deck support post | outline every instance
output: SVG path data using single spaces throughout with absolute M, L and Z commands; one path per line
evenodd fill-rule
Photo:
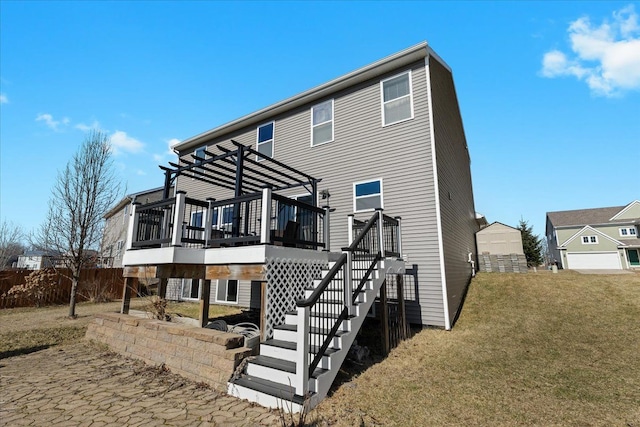
M 129 277 L 124 277 L 124 281 L 121 310 L 120 309 L 121 314 L 129 314 L 131 296 L 132 290 L 135 283 L 137 279 Z
M 158 285 L 158 297 L 165 299 L 166 295 L 168 280 L 167 278 L 161 278 Z
M 270 230 L 271 222 L 271 214 L 272 192 L 271 188 L 264 188 L 262 191 L 261 214 L 260 233 L 260 244 L 270 244 L 271 242 Z
M 176 204 L 174 214 L 173 229 L 172 242 L 172 246 L 181 246 L 181 243 L 183 228 L 181 225 L 183 222 L 185 210 L 185 206 L 186 192 L 182 191 L 177 191 L 176 196 Z
M 297 395 L 305 397 L 309 390 L 309 355 L 310 351 L 309 344 L 310 314 L 310 307 L 297 307 L 297 335 L 296 364 L 295 391 Z
M 404 293 L 403 274 L 397 274 L 396 277 L 397 290 L 398 308 L 399 321 L 401 330 L 400 337 L 402 340 L 406 340 L 409 336 L 406 318 L 406 314 L 404 297 Z
M 205 327 L 208 323 L 209 306 L 210 298 L 211 280 L 203 279 L 203 285 L 201 290 L 200 303 L 200 307 L 199 318 L 201 327 Z
M 389 318 L 387 297 L 386 280 L 384 280 L 380 289 L 381 316 L 382 330 L 382 337 L 383 351 L 384 355 L 388 355 L 390 351 L 390 341 Z

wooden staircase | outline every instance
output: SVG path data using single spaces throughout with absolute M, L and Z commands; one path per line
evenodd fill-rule
M 297 309 L 286 314 L 285 323 L 274 327 L 273 338 L 260 343 L 260 355 L 250 359 L 241 374 L 228 383 L 228 393 L 239 398 L 246 399 L 271 408 L 281 408 L 289 412 L 297 412 L 313 408 L 326 396 L 380 289 L 384 285 L 386 273 L 404 273 L 404 261 L 399 259 L 400 247 L 398 239 L 396 251 L 384 250 L 384 220 L 392 220 L 381 212 L 376 213 L 349 247 L 344 249 L 338 261 L 329 263 L 329 269 L 323 270 L 321 278 L 314 280 L 313 285 L 305 290 L 305 299 L 297 302 Z

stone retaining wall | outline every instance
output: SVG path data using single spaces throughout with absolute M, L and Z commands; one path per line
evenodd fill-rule
M 149 319 L 144 319 L 117 313 L 105 313 L 97 315 L 95 321 L 88 326 L 86 338 L 102 342 L 118 353 L 142 360 L 148 364 L 157 365 L 163 364 L 173 372 L 195 381 L 204 382 L 218 390 L 226 392 L 227 382 L 242 359 L 251 354 L 251 349 L 243 347 L 244 337 L 237 334 Z

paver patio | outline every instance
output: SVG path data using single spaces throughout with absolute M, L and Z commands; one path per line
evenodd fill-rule
M 30 354 L 0 359 L 0 426 L 143 426 L 263 426 L 278 425 L 279 419 L 278 414 L 261 407 L 217 392 L 203 385 L 182 378 L 158 367 L 150 367 L 142 362 L 122 357 L 102 347 L 85 341 L 77 344 L 54 347 Z

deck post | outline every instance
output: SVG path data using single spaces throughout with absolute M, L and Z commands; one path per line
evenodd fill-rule
M 383 211 L 381 208 L 377 208 L 376 210 L 378 214 L 377 222 L 378 238 L 378 242 L 381 259 L 385 259 L 384 234 L 384 224 Z
M 353 288 L 353 282 L 352 261 L 353 253 L 350 251 L 346 251 L 347 258 L 345 266 L 344 275 L 344 289 L 343 302 L 348 311 L 347 311 L 349 315 L 354 315 L 354 306 L 352 302 Z
M 384 355 L 388 355 L 390 351 L 390 340 L 388 304 L 387 297 L 386 280 L 384 280 L 380 289 L 381 318 L 382 328 L 382 337 L 383 351 Z
M 352 245 L 350 244 L 352 243 L 354 238 L 353 234 L 354 214 L 349 214 L 348 217 L 348 245 Z
M 201 290 L 200 303 L 200 310 L 199 314 L 200 326 L 204 328 L 208 323 L 209 306 L 210 298 L 211 280 L 203 279 L 203 285 Z
M 185 210 L 186 191 L 176 191 L 176 204 L 174 214 L 173 229 L 172 242 L 172 246 L 181 246 L 181 242 L 183 229 L 181 225 L 183 222 Z
M 166 295 L 168 280 L 167 278 L 162 278 L 159 280 L 158 289 L 158 297 L 165 299 Z
M 395 217 L 398 223 L 396 230 L 397 248 L 397 250 L 399 255 L 399 259 L 403 259 L 402 244 L 401 220 L 401 219 L 400 215 Z
M 204 239 L 205 241 L 205 248 L 209 248 L 210 246 L 211 234 L 214 208 L 211 206 L 215 202 L 215 198 L 207 198 L 208 206 L 205 215 L 204 233 L 205 233 Z
M 406 319 L 406 314 L 404 297 L 403 274 L 397 274 L 396 277 L 397 290 L 398 308 L 398 314 L 400 318 L 399 320 L 401 329 L 400 337 L 402 340 L 406 340 L 408 336 L 408 331 Z
M 324 212 L 323 236 L 324 244 L 324 250 L 328 252 L 330 249 L 330 207 L 327 205 L 323 206 Z
M 309 364 L 308 362 L 310 349 L 309 346 L 309 333 L 310 325 L 309 321 L 310 317 L 310 307 L 297 307 L 297 335 L 296 364 L 295 391 L 298 396 L 306 396 L 309 390 Z
M 122 297 L 121 314 L 129 314 L 131 295 L 133 286 L 136 279 L 129 277 L 125 277 Z
M 126 250 L 132 249 L 133 245 L 134 238 L 137 234 L 138 222 L 138 218 L 137 209 L 140 205 L 139 201 L 132 203 L 132 207 L 128 225 L 126 246 Z
M 260 235 L 260 244 L 270 244 L 271 242 L 270 230 L 271 222 L 271 214 L 272 192 L 271 188 L 264 188 L 262 191 L 261 214 Z

